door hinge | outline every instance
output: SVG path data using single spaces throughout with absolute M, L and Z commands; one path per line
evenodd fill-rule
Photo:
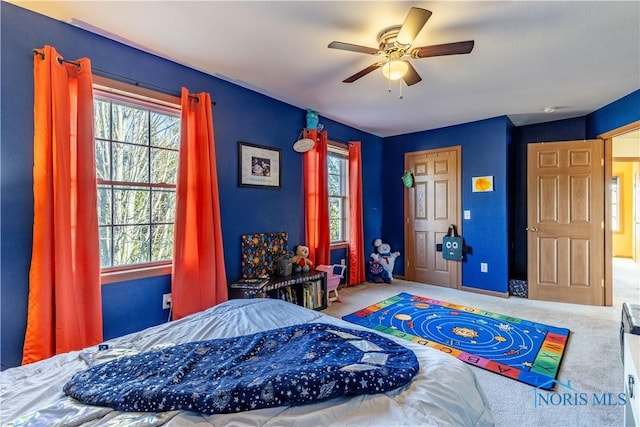
M 410 223 L 410 219 L 408 216 L 406 219 L 406 224 L 409 224 Z
M 406 263 L 406 267 L 409 267 L 410 266 L 410 262 L 408 260 Z
M 601 281 L 601 287 L 603 287 L 604 289 L 605 285 L 605 281 L 603 278 Z
M 601 158 L 601 166 L 604 166 L 604 158 Z
M 604 230 L 604 221 L 601 221 L 601 229 Z

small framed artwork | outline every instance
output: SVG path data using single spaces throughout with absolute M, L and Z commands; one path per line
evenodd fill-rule
M 281 150 L 279 149 L 242 142 L 238 141 L 238 183 L 241 186 L 280 189 L 281 185 Z
M 494 191 L 493 176 L 481 176 L 479 177 L 472 177 L 472 192 L 490 192 Z

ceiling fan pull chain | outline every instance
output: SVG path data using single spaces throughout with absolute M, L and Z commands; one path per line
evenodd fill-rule
M 400 79 L 398 80 L 399 86 L 399 97 L 397 97 L 401 100 L 403 99 L 402 88 L 402 79 Z

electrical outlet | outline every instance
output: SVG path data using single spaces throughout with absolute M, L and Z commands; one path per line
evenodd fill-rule
M 340 265 L 346 265 L 346 261 L 345 259 L 341 259 L 340 263 L 342 264 Z
M 166 293 L 168 294 L 163 294 L 162 308 L 165 309 L 171 309 L 172 295 L 171 293 Z
M 467 220 L 471 219 L 471 211 L 469 210 L 464 210 L 464 219 Z
M 486 263 L 480 263 L 480 271 L 484 273 L 487 273 L 488 271 L 488 264 Z

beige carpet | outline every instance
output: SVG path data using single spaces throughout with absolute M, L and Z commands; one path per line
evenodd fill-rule
M 623 376 L 619 338 L 622 302 L 640 303 L 640 268 L 629 260 L 615 259 L 614 264 L 614 307 L 601 307 L 536 301 L 514 297 L 506 299 L 396 279 L 392 284 L 379 284 L 367 283 L 338 291 L 345 301 L 330 305 L 324 312 L 335 317 L 340 317 L 402 292 L 443 300 L 547 324 L 569 328 L 571 332 L 567 350 L 557 380 L 565 385 L 570 381 L 572 390 L 557 386 L 553 402 L 563 399 L 566 404 L 550 404 L 536 399 L 536 390 L 532 387 L 476 367 L 472 368 L 490 401 L 496 426 L 500 427 L 529 426 L 622 426 L 624 409 L 618 395 L 623 392 Z

